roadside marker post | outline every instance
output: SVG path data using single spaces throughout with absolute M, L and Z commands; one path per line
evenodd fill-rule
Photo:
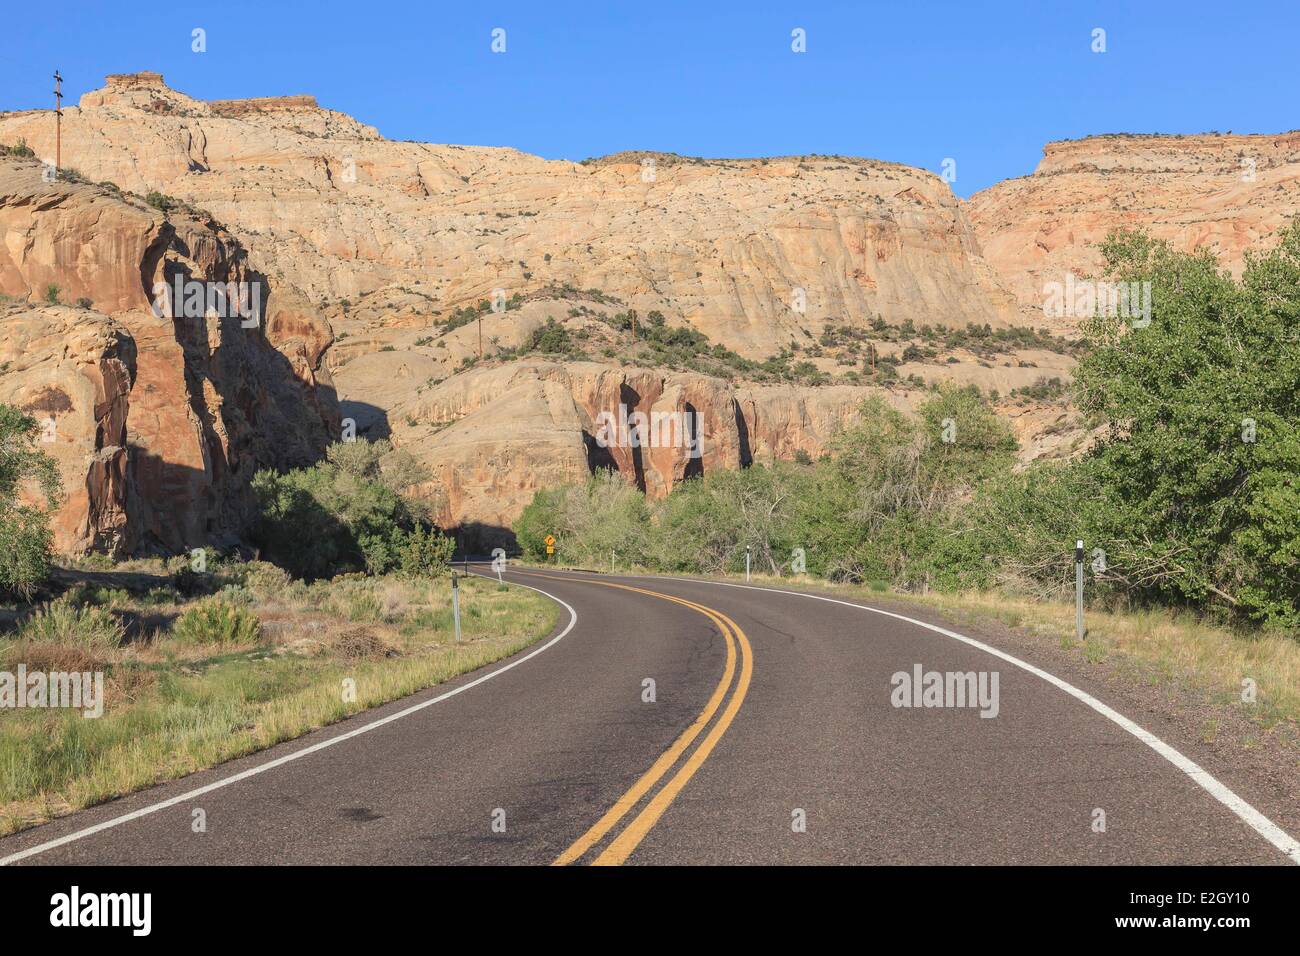
M 745 570 L 746 581 L 749 582 L 751 578 L 751 574 L 750 570 L 751 566 L 751 545 L 746 545 Z
M 611 574 L 615 573 L 615 551 L 611 549 Z
M 1084 543 L 1083 539 L 1077 539 L 1075 549 L 1076 591 L 1076 633 L 1078 640 L 1083 641 L 1085 634 L 1083 593 L 1084 581 Z
M 452 600 L 455 636 L 455 642 L 459 643 L 461 639 L 461 627 L 459 605 L 459 584 L 456 572 L 452 570 L 451 575 Z

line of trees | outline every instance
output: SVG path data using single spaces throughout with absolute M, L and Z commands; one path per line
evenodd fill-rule
M 1075 373 L 1075 403 L 1096 436 L 1089 450 L 1074 460 L 1016 467 L 1016 446 L 1008 427 L 974 388 L 942 387 L 910 418 L 875 398 L 864 403 L 858 420 L 837 437 L 827 458 L 809 465 L 785 463 L 711 474 L 685 482 L 664 501 L 649 502 L 615 475 L 595 476 L 583 485 L 539 492 L 514 527 L 525 554 L 542 555 L 544 535 L 554 533 L 564 558 L 603 567 L 614 550 L 624 561 L 667 571 L 711 573 L 742 570 L 747 545 L 759 569 L 788 574 L 799 548 L 809 573 L 836 579 L 889 582 L 901 588 L 1006 588 L 1044 596 L 1067 593 L 1073 578 L 1073 542 L 1080 536 L 1088 543 L 1094 595 L 1104 602 L 1179 606 L 1293 632 L 1300 628 L 1300 221 L 1285 231 L 1272 252 L 1248 257 L 1241 279 L 1233 279 L 1208 252 L 1180 253 L 1140 232 L 1113 233 L 1102 246 L 1106 280 L 1152 284 L 1151 322 L 1102 315 L 1085 324 L 1086 348 Z

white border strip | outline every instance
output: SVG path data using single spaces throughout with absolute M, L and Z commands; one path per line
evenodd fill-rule
M 709 580 L 655 575 L 620 575 L 738 588 L 798 596 L 842 605 L 868 611 L 910 623 L 957 640 L 997 657 L 1042 679 L 1067 693 L 1124 729 L 1171 763 L 1296 864 L 1300 864 L 1300 843 L 1198 764 L 1139 725 L 1077 687 L 1037 667 L 982 642 L 939 626 L 889 611 L 811 593 Z
M 571 605 L 546 591 L 518 582 L 509 583 L 535 591 L 556 602 L 570 613 L 570 621 L 561 632 L 541 646 L 503 666 L 429 700 L 411 706 L 347 732 L 312 745 L 223 779 L 61 837 L 0 858 L 0 866 L 5 866 L 188 801 L 315 753 L 440 703 L 506 672 L 540 654 L 563 639 L 576 626 L 578 614 Z

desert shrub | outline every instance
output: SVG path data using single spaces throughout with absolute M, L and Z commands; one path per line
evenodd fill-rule
M 157 191 L 151 191 L 144 197 L 146 204 L 165 213 L 170 211 L 179 205 L 179 201 L 169 195 L 163 194 Z
M 454 540 L 436 530 L 416 527 L 402 539 L 398 547 L 397 566 L 403 574 L 416 577 L 437 577 L 447 573 L 454 549 Z
M 0 155 L 7 155 L 25 158 L 31 158 L 35 156 L 34 152 L 27 144 L 24 138 L 20 138 L 14 146 L 6 146 L 0 145 Z
M 210 600 L 184 611 L 173 624 L 171 632 L 172 639 L 185 644 L 213 644 L 221 646 L 235 646 L 255 643 L 260 635 L 260 623 L 256 615 L 244 607 L 221 600 Z
M 252 561 L 240 568 L 244 586 L 259 598 L 268 599 L 287 597 L 291 582 L 291 578 L 283 569 L 265 561 Z
M 219 600 L 229 604 L 247 607 L 252 605 L 255 601 L 255 595 L 248 589 L 239 583 L 224 585 L 217 594 Z
M 544 353 L 564 353 L 569 351 L 572 344 L 567 329 L 553 318 L 548 316 L 545 324 L 534 331 L 529 344 L 530 349 Z
M 126 633 L 121 623 L 108 609 L 92 604 L 77 605 L 73 595 L 66 595 L 42 606 L 19 630 L 19 639 L 24 642 L 65 645 L 93 652 L 100 652 L 120 647 Z

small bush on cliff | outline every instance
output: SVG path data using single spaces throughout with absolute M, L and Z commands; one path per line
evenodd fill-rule
M 8 146 L 0 145 L 0 155 L 6 155 L 25 158 L 31 158 L 35 156 L 34 151 L 29 147 L 24 139 L 20 138 L 15 146 Z
M 49 507 L 55 506 L 60 484 L 54 459 L 36 447 L 39 424 L 15 407 L 0 404 L 0 589 L 29 599 L 48 574 L 51 556 L 52 538 L 46 511 L 19 503 L 18 492 L 22 486 L 33 486 L 45 499 Z
M 568 352 L 572 345 L 568 331 L 564 326 L 548 316 L 546 323 L 534 331 L 529 345 L 532 350 L 548 354 L 558 354 Z
M 166 213 L 177 207 L 180 203 L 172 197 L 157 191 L 150 191 L 145 197 L 145 202 L 150 206 Z
M 452 544 L 427 525 L 428 503 L 408 496 L 406 490 L 421 483 L 425 476 L 407 457 L 393 453 L 388 442 L 337 443 L 328 449 L 326 460 L 310 468 L 295 470 L 282 474 L 266 471 L 256 474 L 253 484 L 261 513 L 254 534 L 266 551 L 267 557 L 296 576 L 315 579 L 350 571 L 364 571 L 378 575 L 395 569 L 414 574 L 436 574 L 449 556 Z

